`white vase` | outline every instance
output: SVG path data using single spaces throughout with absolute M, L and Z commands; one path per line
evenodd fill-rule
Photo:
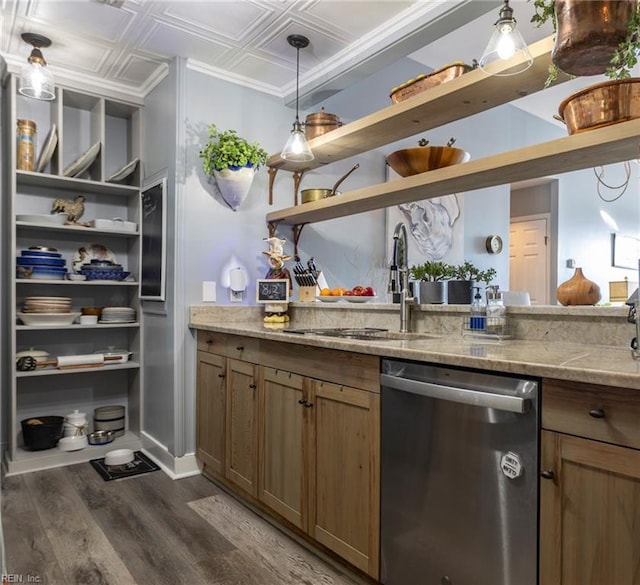
M 236 170 L 231 169 L 215 170 L 213 171 L 217 186 L 223 199 L 232 210 L 236 211 L 245 199 L 251 187 L 256 171 L 255 167 L 243 167 Z

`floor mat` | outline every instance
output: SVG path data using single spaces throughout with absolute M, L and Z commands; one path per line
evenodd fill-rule
M 160 468 L 140 451 L 134 451 L 134 461 L 127 464 L 115 466 L 109 466 L 105 465 L 104 458 L 90 460 L 90 463 L 105 481 L 121 479 L 159 470 Z

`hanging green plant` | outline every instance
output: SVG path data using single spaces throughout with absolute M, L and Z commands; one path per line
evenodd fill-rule
M 220 171 L 226 169 L 236 170 L 240 168 L 249 166 L 257 169 L 261 165 L 265 164 L 268 158 L 268 153 L 255 141 L 251 143 L 238 135 L 237 130 L 230 130 L 220 131 L 215 124 L 210 124 L 209 129 L 209 139 L 199 154 L 204 172 L 208 176 L 212 176 L 214 171 Z

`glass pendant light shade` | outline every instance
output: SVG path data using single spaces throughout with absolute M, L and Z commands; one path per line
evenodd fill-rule
M 53 75 L 47 66 L 40 48 L 49 46 L 51 42 L 48 38 L 32 33 L 24 33 L 22 37 L 24 41 L 30 44 L 34 47 L 26 63 L 22 69 L 18 92 L 28 97 L 43 100 L 54 100 L 55 98 Z
M 313 160 L 314 156 L 308 144 L 300 122 L 297 118 L 293 125 L 293 128 L 289 137 L 282 151 L 281 156 L 283 159 L 296 162 L 307 162 Z
M 505 0 L 504 5 L 500 12 L 498 21 L 494 25 L 495 29 L 489 42 L 479 62 L 480 68 L 486 72 L 498 76 L 512 75 L 526 71 L 533 63 L 533 58 L 521 34 L 516 27 L 516 21 L 507 0 Z M 519 63 L 507 69 L 496 72 L 495 65 L 502 61 L 507 61 L 519 57 Z
M 307 142 L 299 117 L 299 49 L 308 46 L 309 40 L 305 37 L 301 35 L 288 35 L 287 42 L 297 50 L 296 79 L 296 116 L 291 133 L 281 153 L 281 158 L 294 162 L 307 162 L 313 160 L 314 156 Z

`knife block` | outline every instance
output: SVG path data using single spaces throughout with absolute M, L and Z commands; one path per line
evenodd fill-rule
M 298 291 L 298 302 L 316 302 L 317 287 L 315 286 L 299 286 Z

